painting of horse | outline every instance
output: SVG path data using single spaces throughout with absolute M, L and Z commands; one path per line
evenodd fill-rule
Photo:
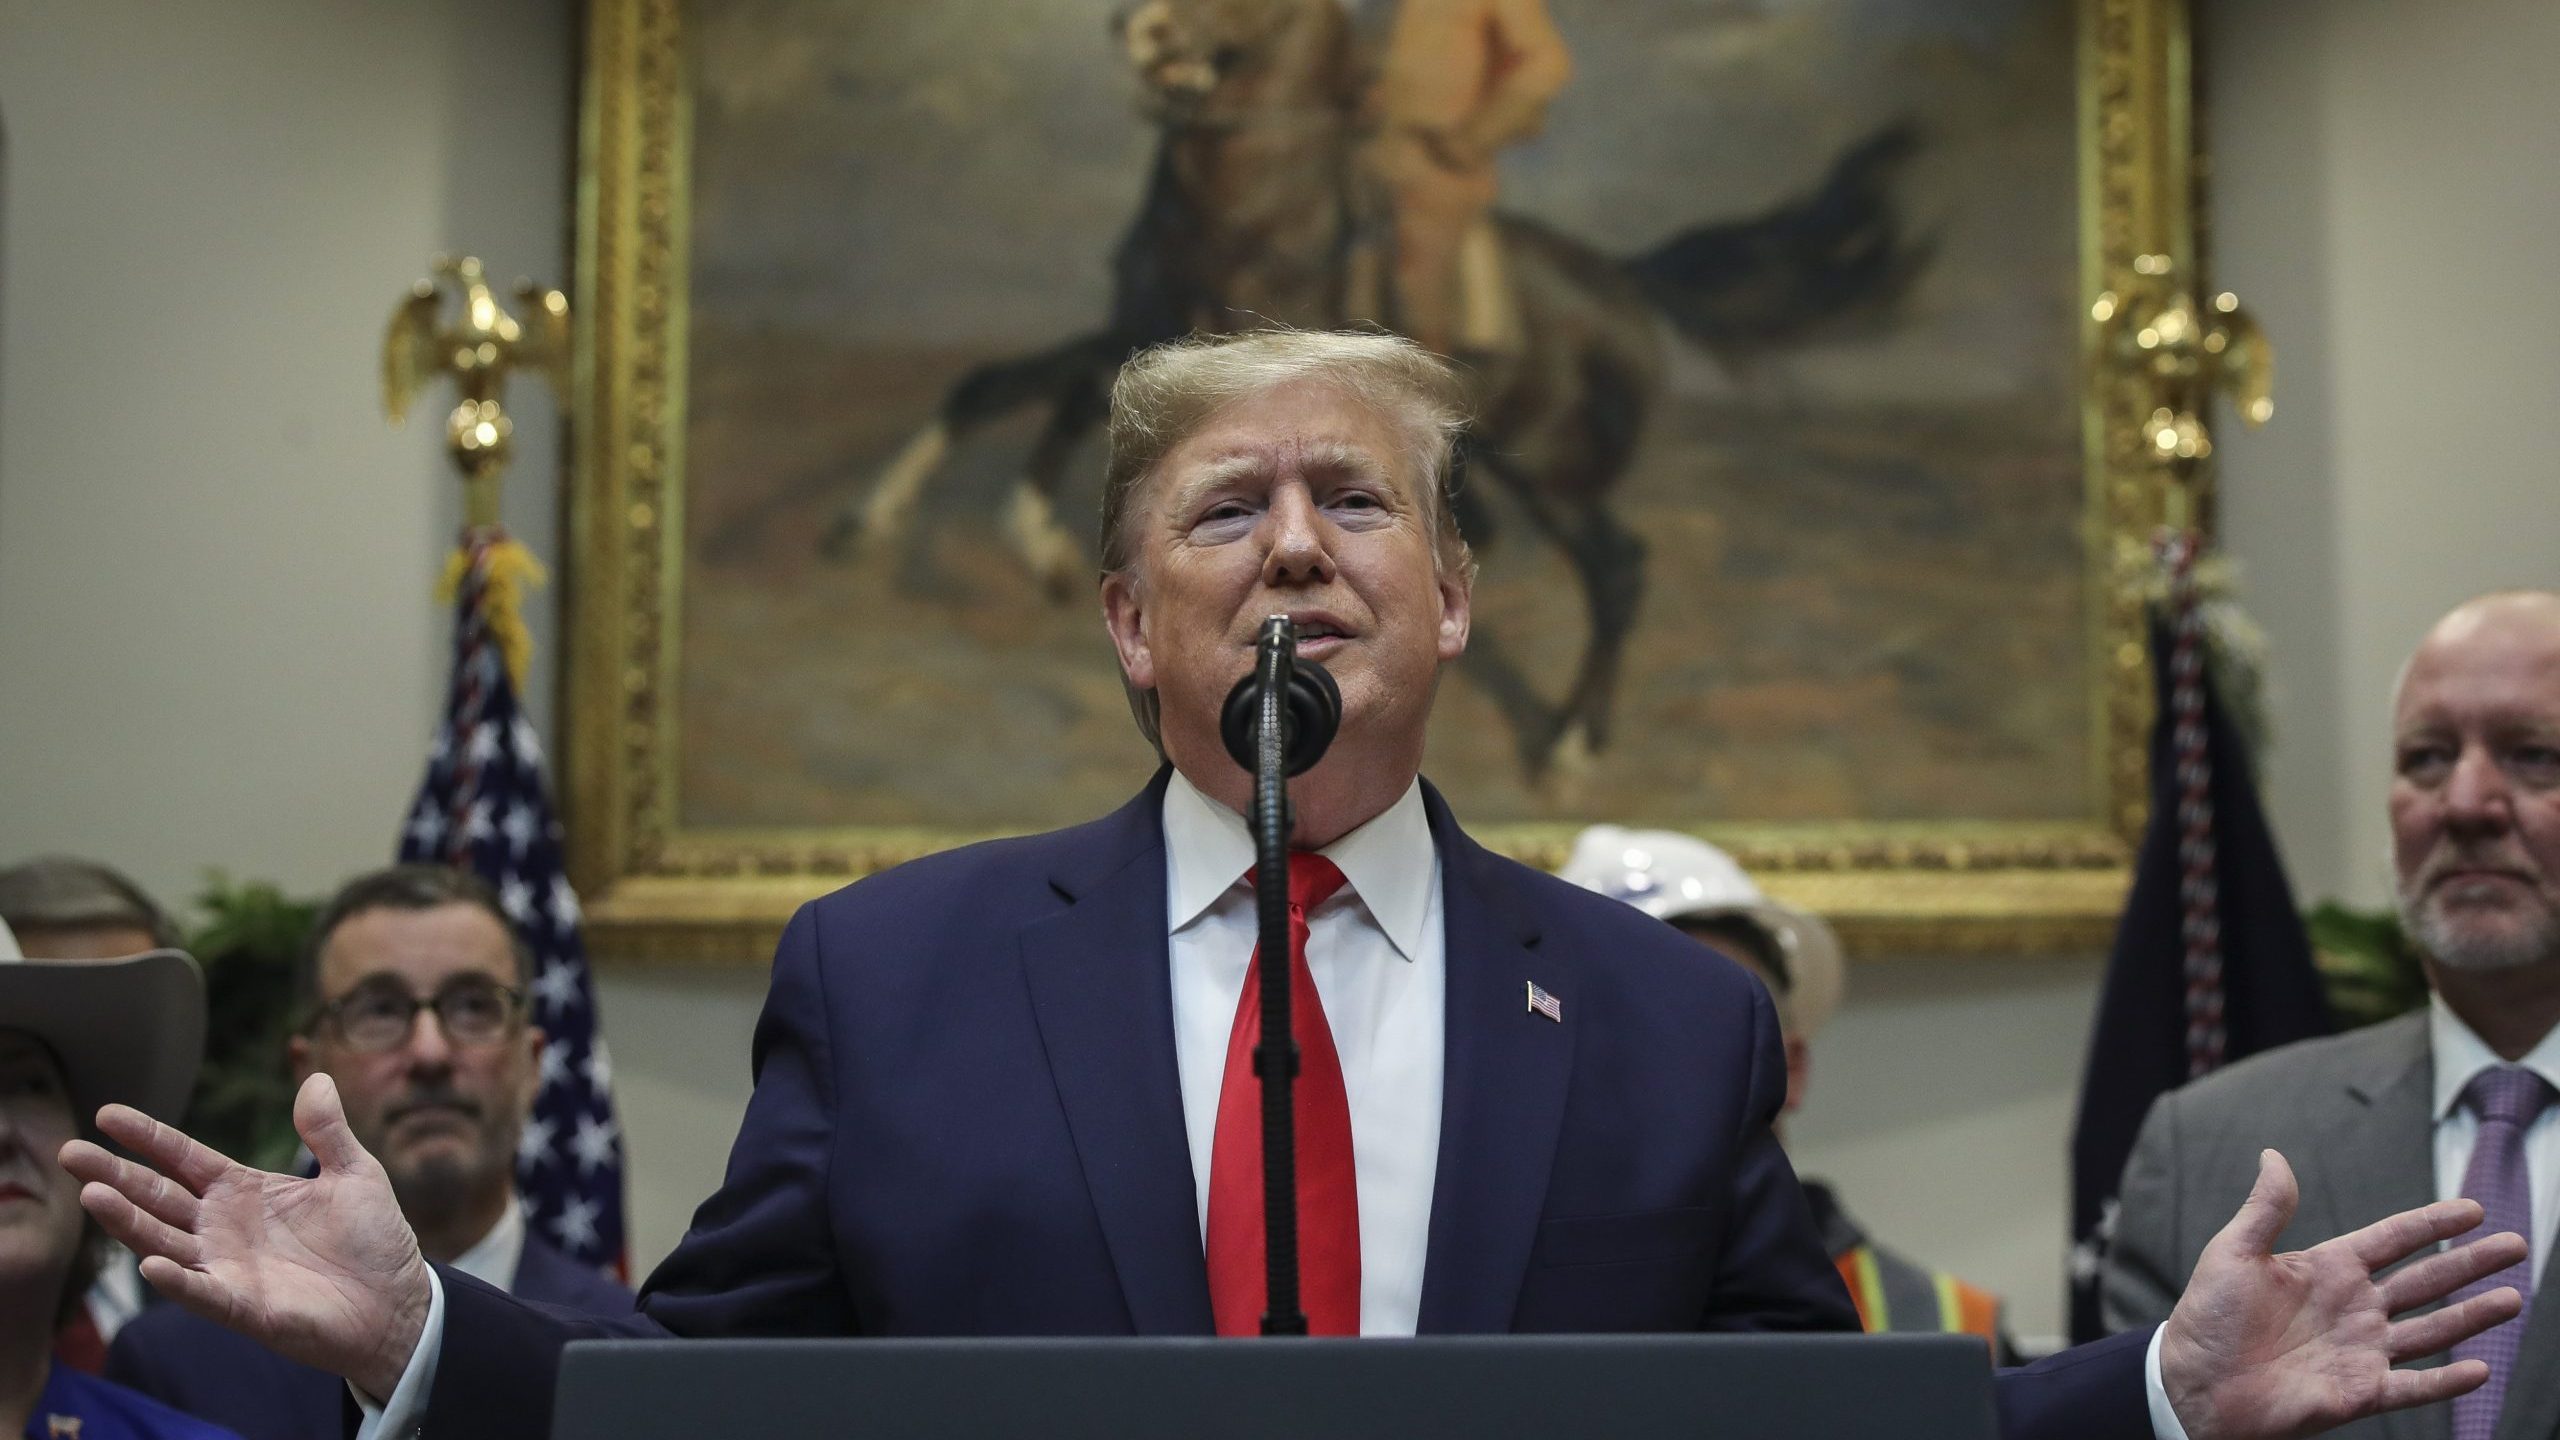
M 2032 0 L 1545 0 L 1572 67 L 1531 134 L 1504 148 L 1485 232 L 1503 342 L 1461 351 L 1477 413 L 1456 501 L 1483 566 L 1477 636 L 1438 707 L 1429 768 L 1471 821 L 1770 822 L 2075 818 L 2091 808 L 2085 483 L 2079 457 L 2071 9 Z M 1112 373 L 1131 350 L 1197 329 L 1400 324 L 1394 204 L 1372 180 L 1381 62 L 1405 0 L 1150 0 L 1115 12 L 1089 0 L 832 0 L 702 7 L 696 14 L 683 738 L 678 787 L 690 824 L 980 827 L 1066 822 L 1117 802 L 1154 760 L 1130 731 L 1092 590 L 1099 424 Z

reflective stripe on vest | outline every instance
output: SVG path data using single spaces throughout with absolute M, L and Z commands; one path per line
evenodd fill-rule
M 1945 1273 L 1927 1271 L 1868 1245 L 1859 1245 L 1840 1255 L 1835 1264 L 1857 1308 L 1862 1327 L 1872 1334 L 1891 1331 L 1971 1333 L 1993 1341 L 1998 1325 L 1998 1299 Z

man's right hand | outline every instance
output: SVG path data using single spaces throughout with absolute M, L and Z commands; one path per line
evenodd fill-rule
M 343 1377 L 371 1396 L 388 1397 L 424 1333 L 432 1296 L 429 1271 L 382 1167 L 349 1130 L 334 1082 L 317 1073 L 303 1084 L 294 1105 L 294 1124 L 320 1166 L 315 1179 L 282 1176 L 248 1168 L 132 1108 L 111 1105 L 98 1112 L 98 1128 L 144 1162 L 136 1165 L 84 1140 L 69 1142 L 60 1162 L 82 1182 L 81 1205 L 110 1235 L 140 1256 L 142 1276 L 171 1300 L 295 1360 Z

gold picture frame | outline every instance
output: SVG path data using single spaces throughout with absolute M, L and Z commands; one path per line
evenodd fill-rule
M 986 833 L 925 827 L 803 829 L 686 826 L 679 818 L 676 740 L 681 731 L 688 326 L 690 100 L 685 6 L 678 0 L 598 0 L 590 6 L 578 182 L 577 342 L 565 753 L 570 863 L 598 954 L 611 958 L 760 963 L 793 907 L 852 878 Z M 2145 444 L 2150 402 L 2106 354 L 2102 307 L 2083 314 L 2082 444 L 2085 461 L 2092 787 L 2090 814 L 2065 822 L 1868 821 L 1698 827 L 1763 876 L 1773 893 L 1829 915 L 1859 953 L 2069 950 L 2100 944 L 2121 901 L 2145 808 L 2150 679 L 2133 576 L 2169 503 Z M 2084 297 L 2132 294 L 2163 273 L 2196 273 L 2188 19 L 2184 0 L 2077 0 L 2080 283 Z M 1537 864 L 1561 861 L 1569 825 L 1479 828 L 1479 837 Z

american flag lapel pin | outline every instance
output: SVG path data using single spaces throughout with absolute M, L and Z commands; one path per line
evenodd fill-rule
M 1532 981 L 1527 983 L 1526 990 L 1527 1010 L 1545 1017 L 1554 1022 L 1561 1023 L 1561 1004 L 1558 998 Z

